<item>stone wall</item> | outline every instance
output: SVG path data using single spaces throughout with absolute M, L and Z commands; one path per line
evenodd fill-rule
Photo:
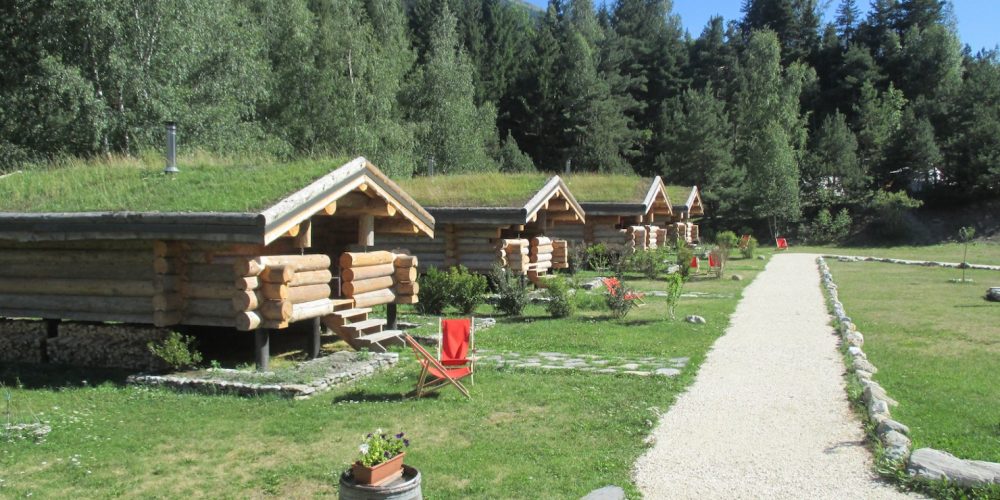
M 56 337 L 48 337 L 47 321 L 0 320 L 0 361 L 15 362 L 40 363 L 47 361 L 51 363 L 77 366 L 155 370 L 165 368 L 163 362 L 149 351 L 147 344 L 151 341 L 161 340 L 169 335 L 170 329 L 120 324 L 61 322 L 56 325 Z
M 864 337 L 847 314 L 839 299 L 837 286 L 823 257 L 819 257 L 817 261 L 822 277 L 822 283 L 829 296 L 833 312 L 839 323 L 838 330 L 851 361 L 849 370 L 853 372 L 863 389 L 862 399 L 866 409 L 867 416 L 875 426 L 875 433 L 883 448 L 888 459 L 904 463 L 909 474 L 918 479 L 930 481 L 945 480 L 966 487 L 976 487 L 990 485 L 1000 485 L 1000 463 L 960 459 L 948 453 L 930 448 L 922 448 L 911 452 L 912 444 L 908 436 L 910 428 L 892 418 L 890 409 L 899 405 L 872 377 L 879 371 L 868 359 L 863 349 Z M 888 262 L 899 261 L 895 259 L 854 258 L 860 260 L 875 260 Z M 921 263 L 917 265 L 935 265 Z M 902 261 L 908 263 L 918 261 Z
M 22 321 L 0 320 L 0 362 L 16 362 L 39 363 L 44 362 L 45 343 L 47 336 L 47 326 L 45 321 Z

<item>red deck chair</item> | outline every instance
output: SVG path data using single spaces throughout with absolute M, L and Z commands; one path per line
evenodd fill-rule
M 471 384 L 474 384 L 474 368 L 476 359 L 477 361 L 474 335 L 475 331 L 474 320 L 470 318 L 463 318 L 459 319 L 441 319 L 439 323 L 439 329 L 441 336 L 438 346 L 438 358 L 443 366 L 450 369 L 468 367 L 470 371 L 469 375 Z
M 783 237 L 780 237 L 776 238 L 776 250 L 786 250 L 788 249 L 788 245 L 786 239 Z
M 738 249 L 741 250 L 746 250 L 749 245 L 749 241 L 751 237 L 752 236 L 748 234 L 744 234 L 741 238 L 738 245 Z
M 447 385 L 453 385 L 466 397 L 471 398 L 469 392 L 459 380 L 474 373 L 474 364 L 475 358 L 468 355 L 472 341 L 473 333 L 471 320 L 442 320 L 442 340 L 439 346 L 439 358 L 434 357 L 408 334 L 404 338 L 410 346 L 422 368 L 416 387 L 411 394 L 420 397 L 435 391 Z
M 721 257 L 714 251 L 709 253 L 709 272 L 717 274 L 715 276 L 721 276 L 722 270 L 722 264 Z

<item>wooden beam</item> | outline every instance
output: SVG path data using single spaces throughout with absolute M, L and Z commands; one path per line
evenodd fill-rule
M 358 244 L 365 246 L 373 246 L 375 242 L 374 216 L 370 214 L 362 215 L 358 220 Z
M 338 202 L 334 201 L 324 207 L 322 211 L 326 215 L 332 215 L 336 212 L 337 208 L 337 203 Z
M 301 224 L 297 224 L 295 225 L 290 227 L 287 231 L 285 235 L 289 237 L 297 237 L 300 232 L 301 228 Z
M 380 219 L 376 220 L 375 230 L 378 233 L 412 235 L 420 234 L 419 228 L 406 219 Z
M 306 220 L 299 225 L 300 231 L 298 235 L 294 236 L 294 244 L 295 248 L 302 249 L 310 248 L 312 245 L 312 225 L 310 220 Z

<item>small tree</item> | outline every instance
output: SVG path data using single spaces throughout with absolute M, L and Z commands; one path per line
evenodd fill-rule
M 681 295 L 684 283 L 684 279 L 680 273 L 674 273 L 666 276 L 667 292 L 667 303 L 669 316 L 671 320 L 675 320 L 675 308 Z
M 962 283 L 966 282 L 966 270 L 969 266 L 967 258 L 967 252 L 969 244 L 974 237 L 975 233 L 975 229 L 972 227 L 961 227 L 958 234 L 960 239 L 963 243 L 964 246 L 962 266 Z
M 725 266 L 731 254 L 732 249 L 737 247 L 739 243 L 739 238 L 733 231 L 724 231 L 717 234 L 716 238 L 716 242 L 718 249 L 717 254 L 720 260 L 719 265 L 719 277 L 721 277 Z

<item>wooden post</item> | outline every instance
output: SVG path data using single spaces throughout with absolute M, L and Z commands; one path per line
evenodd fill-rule
M 374 238 L 374 215 L 361 215 L 358 219 L 358 244 L 367 247 L 375 245 Z
M 309 359 L 315 359 L 319 357 L 321 345 L 321 336 L 322 326 L 320 317 L 316 317 L 311 320 L 311 329 L 309 337 L 309 341 L 307 348 Z
M 389 330 L 397 330 L 397 305 L 394 303 L 390 303 L 386 305 L 387 322 L 386 329 Z
M 58 327 L 61 321 L 62 320 L 56 319 L 48 319 L 45 320 L 47 335 L 48 338 L 56 338 L 58 334 Z
M 258 371 L 268 371 L 269 367 L 269 347 L 270 329 L 264 328 L 258 328 L 255 332 L 255 355 L 256 367 Z
M 294 237 L 294 246 L 298 249 L 306 249 L 312 247 L 312 234 L 311 221 L 307 220 L 300 224 L 300 233 Z

